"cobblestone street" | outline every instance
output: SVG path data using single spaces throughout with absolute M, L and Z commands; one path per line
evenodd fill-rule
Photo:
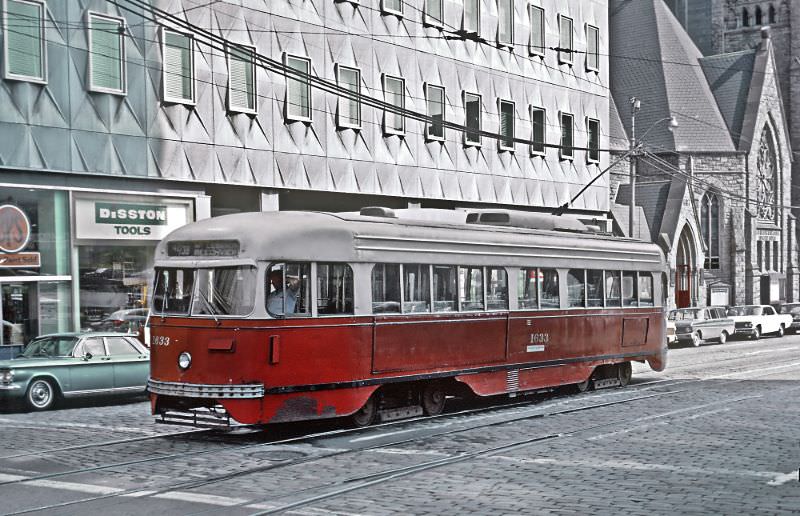
M 146 401 L 101 406 L 67 405 L 49 413 L 0 413 L 3 450 L 0 459 L 0 492 L 3 514 L 247 514 L 280 512 L 311 515 L 346 514 L 618 514 L 797 513 L 800 509 L 799 454 L 800 426 L 800 336 L 789 336 L 673 350 L 665 373 L 654 373 L 641 366 L 635 367 L 632 385 L 577 395 L 563 393 L 512 400 L 491 409 L 485 405 L 453 403 L 450 412 L 441 417 L 394 422 L 356 431 L 336 425 L 295 426 L 222 434 L 154 424 Z

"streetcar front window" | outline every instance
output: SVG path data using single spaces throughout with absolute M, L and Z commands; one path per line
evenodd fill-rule
M 157 269 L 156 272 L 152 308 L 155 313 L 168 314 L 179 314 L 188 315 L 193 291 L 196 271 L 192 269 Z
M 236 267 L 222 267 L 198 270 L 196 279 L 197 285 L 197 293 L 194 297 L 191 311 L 192 315 L 246 315 L 252 312 L 255 300 L 256 268 L 252 266 L 240 266 Z

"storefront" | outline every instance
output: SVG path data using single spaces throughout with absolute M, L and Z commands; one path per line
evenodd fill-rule
M 167 233 L 195 219 L 196 196 L 133 195 L 4 186 L 0 192 L 0 312 L 2 319 L 0 334 L 0 359 L 11 358 L 32 338 L 42 334 L 82 330 L 135 330 L 145 319 L 155 246 Z M 200 210 L 207 211 L 206 197 Z
M 143 196 L 129 196 L 74 193 L 73 197 L 74 229 L 74 259 L 76 266 L 73 272 L 77 284 L 79 309 L 77 325 L 83 330 L 135 330 L 143 322 L 146 312 L 149 286 L 152 282 L 154 252 L 157 242 L 171 231 L 194 220 L 193 200 Z

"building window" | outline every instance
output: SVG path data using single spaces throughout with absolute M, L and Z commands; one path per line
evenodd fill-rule
M 586 31 L 587 42 L 586 65 L 587 71 L 599 71 L 600 62 L 599 59 L 599 28 L 587 24 Z
M 545 109 L 531 106 L 530 110 L 531 112 L 532 134 L 532 141 L 530 151 L 532 155 L 545 155 L 546 123 L 546 113 Z
M 759 219 L 771 221 L 775 222 L 777 213 L 776 206 L 777 173 L 776 158 L 774 142 L 771 131 L 765 125 L 761 135 L 759 151 L 757 159 L 757 177 L 756 181 L 758 210 L 757 211 Z
M 443 26 L 444 16 L 444 0 L 425 0 L 424 9 L 423 23 L 430 26 L 441 27 Z
M 88 28 L 89 68 L 90 82 L 89 87 L 90 91 L 113 93 L 124 93 L 125 89 L 124 19 L 89 13 L 87 25 Z
M 383 79 L 384 101 L 389 104 L 403 110 L 405 109 L 404 83 L 403 79 L 385 75 Z M 387 135 L 403 135 L 405 132 L 405 119 L 403 114 L 386 110 L 384 112 L 384 133 Z
M 312 118 L 311 104 L 310 85 L 309 77 L 311 70 L 311 60 L 307 58 L 298 57 L 285 54 L 285 64 L 288 72 L 293 69 L 297 74 L 291 74 L 287 73 L 286 79 L 287 83 L 286 104 L 286 121 L 298 121 L 311 122 Z
M 513 31 L 514 15 L 513 0 L 497 0 L 498 14 L 497 43 L 500 45 L 513 46 Z
M 757 242 L 757 262 L 758 270 L 761 271 L 764 269 L 763 262 L 763 241 L 759 240 Z
M 514 127 L 515 123 L 514 116 L 514 103 L 510 101 L 499 100 L 500 129 L 499 150 L 504 151 L 514 151 Z
M 762 11 L 760 6 L 756 6 L 755 11 L 755 25 L 758 26 L 762 25 L 763 21 L 763 16 Z
M 464 145 L 481 146 L 481 138 L 480 134 L 481 128 L 481 96 L 476 94 L 464 92 L 465 124 L 467 129 L 464 134 Z
M 529 54 L 534 55 L 545 56 L 545 36 L 544 9 L 533 5 L 529 5 L 530 27 Z
M 599 120 L 587 118 L 588 142 L 587 161 L 591 163 L 598 163 L 600 160 L 600 151 L 599 147 L 600 135 L 600 129 Z
M 228 48 L 228 68 L 229 72 L 228 89 L 228 105 L 229 111 L 255 114 L 257 110 L 257 93 L 255 71 L 255 48 L 238 45 Z
M 385 13 L 398 15 L 399 16 L 403 16 L 403 0 L 381 0 L 381 11 Z
M 41 82 L 46 81 L 46 54 L 44 24 L 44 5 L 41 1 L 19 0 L 6 0 L 4 12 L 5 54 L 5 78 Z
M 162 33 L 164 66 L 163 73 L 164 94 L 162 99 L 166 102 L 189 104 L 195 104 L 193 41 L 191 36 L 167 29 L 163 29 Z
M 462 26 L 463 31 L 468 34 L 480 34 L 480 0 L 464 0 L 464 8 Z
M 425 127 L 425 139 L 431 141 L 444 141 L 444 127 L 443 123 L 445 110 L 445 91 L 443 87 L 430 85 L 426 85 L 425 89 L 427 110 L 427 116 L 432 119 L 427 121 Z
M 773 271 L 780 271 L 779 265 L 780 261 L 779 248 L 779 243 L 777 240 L 772 242 L 773 247 L 773 251 L 772 255 L 773 259 Z
M 770 3 L 768 10 L 768 15 L 769 23 L 771 24 L 775 24 L 776 22 L 776 11 L 775 7 L 771 4 Z
M 560 64 L 566 63 L 571 65 L 573 62 L 573 20 L 570 18 L 559 14 L 559 34 L 560 34 L 558 58 Z
M 745 27 L 749 27 L 750 25 L 750 15 L 748 9 L 745 7 L 742 12 L 742 26 Z
M 573 120 L 573 115 L 565 113 L 561 113 L 560 116 L 561 138 L 560 149 L 560 157 L 564 159 L 571 159 L 574 157 Z
M 361 128 L 361 103 L 358 97 L 360 94 L 360 70 L 340 65 L 336 65 L 336 77 L 337 83 L 340 87 L 353 93 L 356 98 L 350 98 L 344 95 L 338 95 L 337 100 L 337 126 L 340 128 Z
M 719 246 L 719 203 L 718 196 L 708 191 L 703 197 L 701 203 L 701 231 L 707 254 L 704 266 L 705 269 L 719 269 Z

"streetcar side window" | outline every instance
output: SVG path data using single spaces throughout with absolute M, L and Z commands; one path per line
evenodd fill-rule
M 605 271 L 605 289 L 606 307 L 621 307 L 621 276 L 620 271 Z
M 159 313 L 188 314 L 194 285 L 195 273 L 195 269 L 160 269 L 156 271 L 155 285 L 152 306 L 153 311 Z
M 340 263 L 317 263 L 317 314 L 322 315 L 353 314 L 353 272 L 349 265 Z
M 585 307 L 585 293 L 586 289 L 585 280 L 585 271 L 581 269 L 572 269 L 568 271 L 567 279 L 568 297 L 568 307 Z
M 622 284 L 623 306 L 637 306 L 636 272 L 624 271 L 622 278 Z
M 603 307 L 603 271 L 599 270 L 586 270 L 586 277 L 587 305 L 589 307 Z
M 306 263 L 289 262 L 272 264 L 268 270 L 266 278 L 267 284 L 267 294 L 266 299 L 267 311 L 274 317 L 306 317 L 311 315 L 311 308 L 309 302 L 311 295 L 310 264 Z
M 458 283 L 457 278 L 457 267 L 453 266 L 443 266 L 435 265 L 433 268 L 433 288 L 434 294 L 433 307 L 433 311 L 438 312 L 449 312 L 457 310 L 457 287 Z
M 541 284 L 540 307 L 543 308 L 560 308 L 560 303 L 558 273 L 556 269 L 541 269 L 540 272 Z
M 538 309 L 538 289 L 537 284 L 538 270 L 535 268 L 524 268 L 520 270 L 518 290 L 518 307 L 521 309 Z
M 459 298 L 461 310 L 468 311 L 475 311 L 484 309 L 483 267 L 459 267 Z
M 639 273 L 639 306 L 654 306 L 653 283 L 652 275 L 648 273 Z
M 487 306 L 488 310 L 508 310 L 508 279 L 506 270 L 502 268 L 489 267 L 487 270 Z
M 403 313 L 430 312 L 430 266 L 426 265 L 418 265 L 403 265 Z
M 401 300 L 400 289 L 400 266 L 395 264 L 376 264 L 373 269 L 372 274 L 372 309 L 373 313 L 399 313 Z

